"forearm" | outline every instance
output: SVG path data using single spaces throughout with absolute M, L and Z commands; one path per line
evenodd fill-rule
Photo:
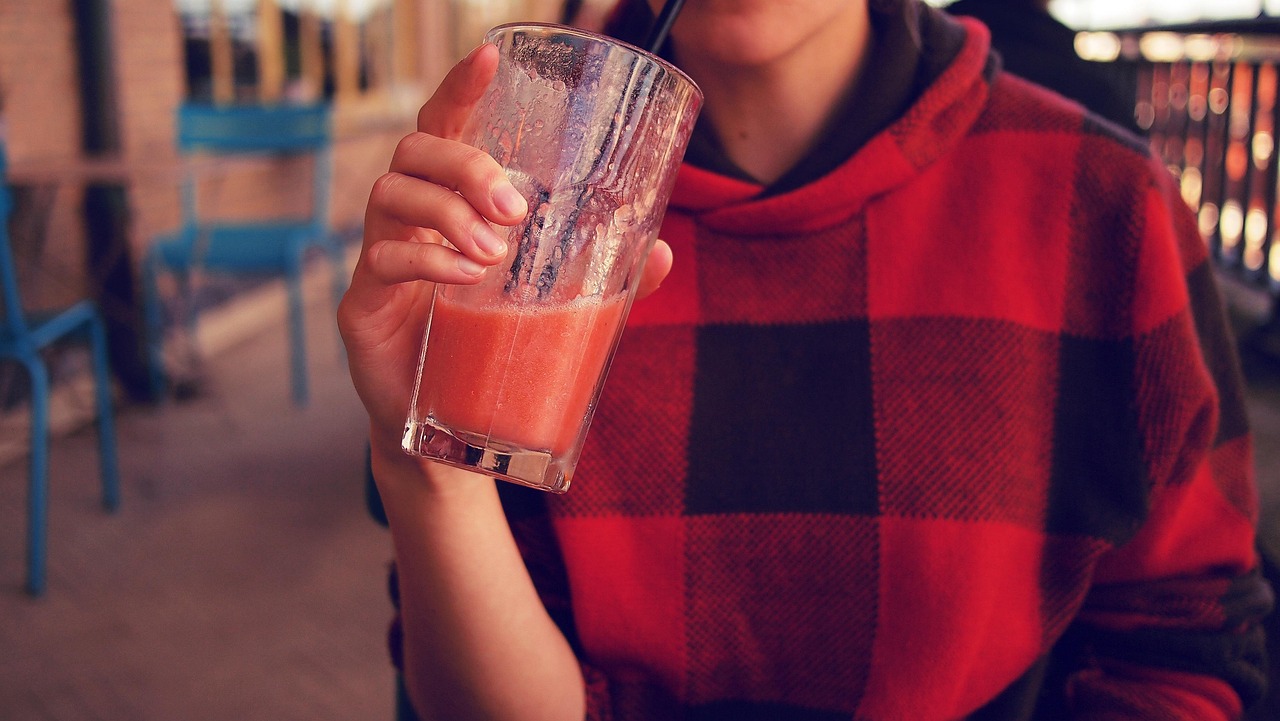
M 580 719 L 585 715 L 581 670 L 569 644 L 544 610 L 513 540 L 491 479 L 412 459 L 375 442 L 372 461 L 390 521 L 398 574 L 406 685 L 416 710 L 423 719 L 518 719 L 522 721 Z

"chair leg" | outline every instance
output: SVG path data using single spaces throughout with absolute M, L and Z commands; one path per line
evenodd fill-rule
M 120 484 L 114 416 L 107 350 L 107 338 L 104 324 L 101 317 L 96 316 L 92 319 L 90 328 L 96 401 L 100 466 L 103 488 L 103 505 L 109 511 L 117 510 L 120 503 Z
M 303 302 L 300 272 L 290 272 L 287 279 L 289 311 L 292 392 L 295 405 L 306 406 L 309 400 L 308 393 L 308 384 L 305 351 L 305 307 Z
M 143 265 L 144 305 L 150 381 L 153 397 L 157 399 L 164 398 L 168 381 L 165 369 L 163 349 L 165 332 L 161 301 L 158 290 L 159 261 L 154 254 L 149 254 Z
M 190 272 L 181 272 L 176 275 L 178 282 L 178 293 L 180 300 L 180 311 L 182 315 L 185 335 L 185 347 L 187 367 L 187 372 L 193 376 L 200 376 L 203 372 L 201 367 L 202 357 L 198 341 L 198 323 L 200 307 L 193 293 L 193 284 Z
M 27 570 L 26 589 L 31 596 L 41 596 L 45 590 L 48 501 L 49 405 L 50 384 L 48 372 L 39 358 L 34 357 L 23 360 L 31 379 L 31 453 L 28 498 Z

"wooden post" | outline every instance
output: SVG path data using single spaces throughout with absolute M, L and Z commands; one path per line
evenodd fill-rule
M 396 7 L 389 3 L 377 9 L 365 19 L 361 32 L 361 38 L 368 63 L 368 90 L 383 94 L 389 93 L 396 81 L 395 52 L 396 37 L 394 15 Z
M 231 104 L 235 98 L 234 57 L 229 27 L 222 0 L 212 0 L 210 14 L 210 45 L 212 93 L 214 102 L 220 104 Z
M 257 20 L 258 24 L 257 41 L 258 96 L 261 103 L 274 103 L 279 101 L 283 95 L 286 71 L 282 12 L 276 0 L 258 0 Z
M 359 96 L 360 50 L 360 40 L 359 29 L 348 9 L 346 0 L 338 0 L 333 22 L 333 41 L 335 92 L 338 97 L 344 99 L 353 99 Z
M 323 97 L 325 81 L 325 56 L 322 43 L 322 29 L 321 20 L 309 5 L 304 5 L 299 16 L 300 73 L 308 93 L 315 98 Z
M 392 61 L 391 78 L 392 84 L 397 85 L 416 82 L 420 75 L 417 61 L 419 56 L 418 44 L 425 41 L 420 32 L 421 22 L 419 4 L 413 0 L 395 0 L 392 10 L 393 14 L 391 24 L 393 57 Z
M 459 58 L 454 56 L 454 46 L 458 44 L 455 34 L 459 26 L 457 19 L 458 11 L 449 0 L 425 0 L 416 5 L 417 35 L 409 44 L 416 54 L 414 77 L 426 88 L 434 89 L 453 65 Z

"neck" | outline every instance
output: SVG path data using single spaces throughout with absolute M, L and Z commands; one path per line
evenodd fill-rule
M 859 76 L 870 42 L 870 27 L 864 5 L 861 12 L 847 14 L 779 57 L 764 62 L 749 64 L 722 61 L 714 55 L 675 45 L 681 66 L 698 82 L 704 93 L 703 119 L 709 122 L 728 157 L 740 168 L 765 185 L 774 182 L 799 162 L 816 143 L 833 113 Z

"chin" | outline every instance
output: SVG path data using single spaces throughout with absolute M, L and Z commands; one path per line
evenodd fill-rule
M 762 37 L 762 33 L 749 28 L 737 33 L 728 29 L 716 31 L 701 31 L 674 38 L 679 57 L 697 56 L 704 61 L 725 66 L 752 67 L 766 65 L 787 55 L 792 49 L 791 44 L 779 42 L 779 38 Z
M 725 3 L 689 1 L 672 31 L 679 55 L 686 56 L 695 54 L 706 61 L 727 66 L 759 67 L 787 57 L 811 45 L 847 44 L 859 26 L 867 24 L 865 3 L 846 0 L 735 0 Z

